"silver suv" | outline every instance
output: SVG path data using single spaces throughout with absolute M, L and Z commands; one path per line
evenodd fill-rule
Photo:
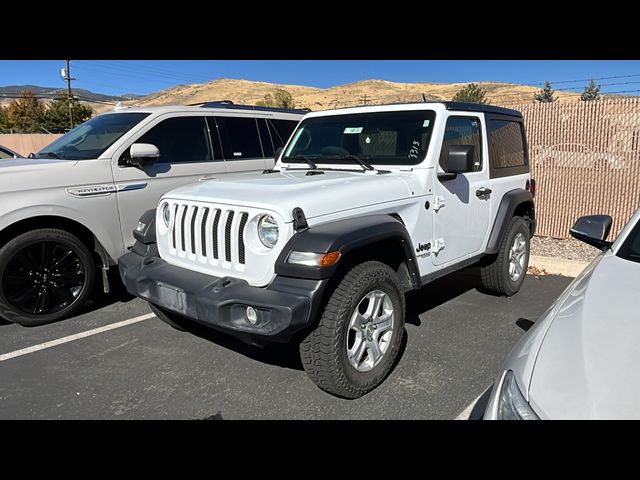
M 214 102 L 193 106 L 171 106 L 140 108 L 121 108 L 92 118 L 46 147 L 30 159 L 3 160 L 0 164 L 0 317 L 12 322 L 32 326 L 57 320 L 76 312 L 92 294 L 98 276 L 105 292 L 109 291 L 108 271 L 135 241 L 132 232 L 143 212 L 156 206 L 161 196 L 174 188 L 213 176 L 220 177 L 229 173 L 268 169 L 274 166 L 274 152 L 284 145 L 304 111 L 234 105 L 229 102 Z

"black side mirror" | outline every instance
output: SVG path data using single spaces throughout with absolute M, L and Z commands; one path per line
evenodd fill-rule
M 155 162 L 160 156 L 159 150 L 154 144 L 138 143 L 133 143 L 130 148 L 130 156 L 129 165 L 140 168 L 146 166 L 147 164 Z
M 450 173 L 462 173 L 469 172 L 474 170 L 474 147 L 470 145 L 450 145 L 447 147 L 446 164 L 445 172 Z
M 595 247 L 602 249 L 610 247 L 613 242 L 605 241 L 609 234 L 612 224 L 612 218 L 608 215 L 590 215 L 581 217 L 576 221 L 574 225 L 570 230 L 570 235 L 575 238 Z

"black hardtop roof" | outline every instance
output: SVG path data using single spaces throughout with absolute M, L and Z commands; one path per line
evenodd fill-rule
M 522 113 L 516 110 L 503 107 L 495 106 L 495 105 L 466 102 L 445 101 L 443 102 L 426 102 L 429 103 L 443 103 L 448 110 L 473 111 L 506 115 L 518 117 L 522 118 Z

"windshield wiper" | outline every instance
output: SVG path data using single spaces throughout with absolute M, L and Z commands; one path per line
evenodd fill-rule
M 326 157 L 327 159 L 340 160 L 351 160 L 356 162 L 366 170 L 372 171 L 376 169 L 370 164 L 363 159 L 357 156 L 353 155 L 337 155 L 331 156 Z M 368 159 L 371 157 L 366 157 L 364 158 Z
M 297 161 L 303 161 L 307 163 L 311 169 L 315 170 L 318 168 L 317 166 L 311 158 L 303 155 L 295 155 L 293 156 L 284 157 L 283 156 L 282 161 L 292 160 Z M 315 161 L 316 157 L 312 157 Z
M 51 158 L 53 158 L 60 159 L 64 157 L 58 153 L 54 152 L 40 152 L 39 151 L 38 156 L 43 155 L 45 155 Z

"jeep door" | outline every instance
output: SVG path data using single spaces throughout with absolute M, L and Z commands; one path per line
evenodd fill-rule
M 142 214 L 147 210 L 155 207 L 163 194 L 177 187 L 197 181 L 202 178 L 219 175 L 226 175 L 225 163 L 221 155 L 215 155 L 214 151 L 220 151 L 216 134 L 210 136 L 206 116 L 188 113 L 160 116 L 143 129 L 139 135 L 125 143 L 116 153 L 112 162 L 113 175 L 117 186 L 117 197 L 124 248 L 133 245 L 134 240 L 132 232 Z M 147 143 L 155 145 L 161 154 L 158 160 L 143 167 L 131 166 L 129 150 L 133 143 Z
M 435 265 L 441 265 L 481 253 L 488 234 L 490 211 L 489 170 L 485 129 L 483 128 L 484 116 L 479 113 L 456 113 L 447 118 L 440 154 L 438 171 L 443 174 L 448 147 L 456 145 L 473 146 L 474 166 L 470 171 L 459 173 L 452 179 L 444 179 L 442 175 L 434 179 L 434 199 L 433 203 L 434 237 L 432 244 L 432 257 Z

